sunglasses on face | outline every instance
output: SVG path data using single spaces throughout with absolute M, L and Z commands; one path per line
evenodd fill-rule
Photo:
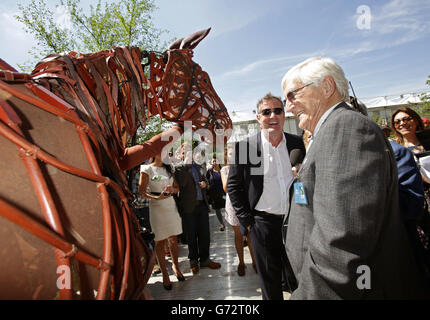
M 413 120 L 414 119 L 410 116 L 408 117 L 403 117 L 405 118 L 395 120 L 394 123 L 395 126 L 399 126 L 401 123 L 402 122 L 406 123 Z
M 279 115 L 283 113 L 284 112 L 283 108 L 279 108 L 279 107 L 277 108 L 273 108 L 271 109 L 269 108 L 261 110 L 260 114 L 262 114 L 264 116 L 270 116 L 272 112 L 276 114 L 274 115 Z
M 301 90 L 313 84 L 313 82 L 310 83 L 303 86 L 293 90 L 289 92 L 288 92 L 286 96 L 287 100 L 291 102 L 295 100 L 296 94 Z M 284 100 L 284 104 L 286 104 L 286 102 L 288 101 Z

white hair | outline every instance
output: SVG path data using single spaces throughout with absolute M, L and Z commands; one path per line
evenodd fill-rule
M 337 89 L 344 102 L 349 102 L 348 82 L 342 69 L 339 65 L 330 58 L 318 57 L 314 57 L 308 59 L 303 62 L 298 64 L 290 69 L 284 76 L 282 80 L 282 89 L 285 95 L 293 88 L 294 82 L 300 82 L 304 84 L 310 83 L 312 82 L 315 87 L 319 86 L 323 79 L 327 76 L 331 76 L 334 80 Z

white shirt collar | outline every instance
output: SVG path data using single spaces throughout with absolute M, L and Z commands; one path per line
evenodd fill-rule
M 277 148 L 283 144 L 285 145 L 286 141 L 285 139 L 285 135 L 286 134 L 282 133 L 282 139 L 278 145 L 277 147 L 274 147 L 271 143 L 265 136 L 263 130 L 261 130 L 261 136 L 262 146 L 265 146 L 270 145 L 272 148 Z
M 263 132 L 261 132 L 261 143 L 262 159 L 264 171 L 263 176 L 263 191 L 255 207 L 256 210 L 274 214 L 283 215 L 288 212 L 289 204 L 289 191 L 293 178 L 289 156 L 286 144 L 286 139 L 284 133 L 281 142 L 275 148 L 266 138 Z

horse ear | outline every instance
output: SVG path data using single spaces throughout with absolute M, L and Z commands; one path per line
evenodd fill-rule
M 168 50 L 179 49 L 180 45 L 184 39 L 185 38 L 181 38 L 179 39 L 178 39 L 171 43 L 168 49 Z
M 209 29 L 199 31 L 194 33 L 190 35 L 184 39 L 183 40 L 180 46 L 180 49 L 194 49 L 200 42 L 202 40 L 207 36 L 211 29 L 212 28 L 207 28 Z

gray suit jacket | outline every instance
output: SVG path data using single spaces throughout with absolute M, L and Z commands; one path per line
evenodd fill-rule
M 296 180 L 303 183 L 308 204 L 297 204 L 293 196 L 289 217 L 289 224 L 285 244 L 287 253 L 298 282 L 298 287 L 292 294 L 292 299 L 388 299 L 421 298 L 424 294 L 403 223 L 400 216 L 398 204 L 398 186 L 396 162 L 390 145 L 380 129 L 373 121 L 346 106 L 343 102 L 329 116 L 321 127 L 307 154 Z M 366 275 L 370 275 L 370 282 L 366 281 Z M 366 288 L 370 283 L 370 289 Z

